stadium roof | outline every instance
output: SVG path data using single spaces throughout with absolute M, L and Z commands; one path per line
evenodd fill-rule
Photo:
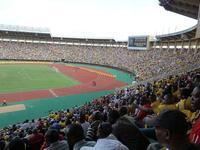
M 19 26 L 13 25 L 6 25 L 0 24 L 0 31 L 6 31 L 21 32 L 35 33 L 50 34 L 50 30 L 48 28 L 34 27 Z
M 113 39 L 97 39 L 83 38 L 72 38 L 58 37 L 53 37 L 51 38 L 55 41 L 62 41 L 76 43 L 82 43 L 80 42 L 87 43 L 97 43 L 95 42 L 100 43 L 115 43 L 117 42 Z
M 197 30 L 197 25 L 194 26 L 190 28 L 182 31 L 166 34 L 162 35 L 160 35 L 156 36 L 156 39 L 161 40 L 171 40 L 184 39 L 188 39 L 195 38 L 196 28 Z
M 122 44 L 126 45 L 127 42 L 123 42 L 121 41 L 117 42 L 113 39 L 105 38 L 100 39 L 86 38 L 77 38 L 59 37 L 55 37 L 51 36 L 50 32 L 48 28 L 41 28 L 29 27 L 21 26 L 5 25 L 1 25 L 0 23 L 0 38 L 14 39 L 31 40 L 41 40 L 58 42 L 62 42 L 77 43 L 88 43 L 107 44 Z
M 198 0 L 158 0 L 160 1 L 160 5 L 164 7 L 166 10 L 170 11 L 186 16 L 194 19 L 198 19 L 198 13 L 200 1 Z
M 3 38 L 14 38 L 19 37 L 23 39 L 47 39 L 51 37 L 50 32 L 51 31 L 47 28 L 41 28 L 21 26 L 8 25 L 4 25 L 0 24 L 0 37 Z

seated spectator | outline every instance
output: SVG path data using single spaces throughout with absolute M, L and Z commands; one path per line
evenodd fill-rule
M 6 144 L 7 143 L 3 140 L 0 140 L 0 150 L 5 150 Z
M 72 124 L 68 127 L 68 131 L 66 137 L 67 135 L 67 138 L 70 148 L 74 150 L 79 150 L 81 147 L 86 146 L 93 146 L 97 143 L 93 141 L 85 141 L 84 132 L 82 126 L 78 124 Z
M 26 146 L 24 141 L 21 139 L 17 137 L 12 140 L 11 141 L 8 145 L 8 150 L 26 150 Z
M 156 134 L 156 136 L 158 140 L 158 142 L 170 150 L 199 150 L 200 148 L 196 145 L 192 143 L 188 140 L 187 134 L 188 128 L 189 127 L 187 121 L 186 122 L 186 117 L 183 113 L 178 110 L 163 110 L 156 119 L 155 125 L 156 129 L 155 128 Z M 150 144 L 152 145 L 149 145 L 148 150 L 156 149 L 155 144 L 154 144 Z M 160 146 L 157 146 L 158 147 L 160 148 Z M 160 144 L 156 144 L 158 145 Z
M 44 137 L 40 132 L 39 134 L 37 129 L 34 129 L 32 134 L 29 139 L 29 143 L 31 148 L 31 150 L 40 150 L 41 147 L 44 141 Z
M 128 110 L 126 106 L 122 106 L 119 110 L 120 117 L 121 116 L 123 116 L 128 114 Z
M 159 114 L 162 110 L 169 109 L 174 110 L 172 109 L 177 109 L 177 108 L 174 102 L 174 96 L 173 98 L 172 94 L 168 93 L 164 95 L 162 99 L 162 102 L 157 105 L 156 108 L 154 106 L 153 111 L 157 114 Z M 154 114 L 153 115 L 149 115 L 144 118 L 144 122 L 146 126 L 151 127 L 152 127 L 156 117 L 158 116 Z M 154 104 L 156 103 L 155 101 Z
M 133 120 L 129 117 L 124 116 L 120 118 L 119 118 L 113 126 L 113 132 L 112 132 L 117 139 L 129 148 L 129 150 L 146 150 L 147 146 L 149 145 L 149 141 L 140 131 L 136 126 Z
M 116 138 L 116 137 L 111 134 L 112 132 L 112 128 L 111 124 L 107 122 L 102 122 L 104 123 L 100 123 L 98 127 L 97 136 L 98 134 L 98 139 L 96 145 L 94 147 L 90 147 L 86 146 L 82 147 L 81 150 L 117 150 L 115 149 L 124 150 L 128 150 L 128 148 L 119 141 Z
M 43 150 L 69 150 L 69 147 L 67 141 L 64 140 L 60 141 L 59 140 L 59 134 L 57 130 L 53 129 L 49 129 L 46 133 L 45 136 L 46 142 L 47 142 L 49 146 Z
M 97 137 L 101 139 L 101 138 L 105 138 L 109 136 L 112 132 L 112 125 L 110 123 L 106 122 L 103 122 L 99 124 L 97 133 Z
M 86 136 L 87 132 L 88 129 L 90 125 L 89 122 L 86 121 L 86 119 L 85 114 L 81 113 L 80 116 L 80 117 L 79 121 L 84 131 L 84 136 Z
M 116 122 L 119 117 L 120 119 L 120 115 L 118 111 L 116 110 L 110 110 L 108 114 L 108 120 L 110 124 L 114 124 Z
M 151 109 L 151 107 L 150 102 L 146 99 L 148 98 L 144 96 L 140 98 L 140 100 L 139 105 L 141 106 L 139 109 L 139 107 L 135 109 L 134 120 L 135 118 L 137 126 L 142 127 L 144 127 L 143 119 L 149 114 L 151 114 L 151 113 L 147 111 L 143 111 L 146 110 Z M 140 108 L 142 107 L 143 109 Z
M 86 136 L 86 140 L 92 141 L 96 141 L 97 139 L 97 132 L 98 126 L 102 120 L 102 116 L 100 112 L 98 111 L 97 111 L 93 113 L 92 116 L 92 121 L 90 127 L 88 129 Z
M 195 116 L 192 121 L 193 125 L 193 128 L 192 128 L 190 133 L 189 136 L 190 141 L 195 143 L 199 145 L 200 145 L 200 86 L 196 86 L 198 87 L 195 87 L 192 93 L 191 104 L 192 109 L 195 113 Z

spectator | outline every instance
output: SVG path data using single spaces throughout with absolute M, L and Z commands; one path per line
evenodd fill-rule
M 84 131 L 84 136 L 86 136 L 87 132 L 88 129 L 90 125 L 89 122 L 86 121 L 86 119 L 85 114 L 81 113 L 80 116 L 80 120 L 79 120 L 82 127 Z
M 120 115 L 118 111 L 116 110 L 111 110 L 108 114 L 108 120 L 110 124 L 114 124 L 117 120 L 119 117 L 120 119 Z
M 119 141 L 112 135 L 110 135 L 112 131 L 112 127 L 110 123 L 104 122 L 105 123 L 100 123 L 98 127 L 97 136 L 98 134 L 98 139 L 96 145 L 94 147 L 90 147 L 86 146 L 82 147 L 81 150 L 117 150 L 115 149 L 124 150 L 128 150 L 128 148 Z
M 60 141 L 59 140 L 59 135 L 57 130 L 53 129 L 49 129 L 47 132 L 46 131 L 45 138 L 49 146 L 50 147 L 48 147 L 43 150 L 69 150 L 69 147 L 67 141 L 64 140 Z
M 113 131 L 114 137 L 115 135 L 117 139 L 129 148 L 129 150 L 146 150 L 147 146 L 149 145 L 149 141 L 148 140 L 139 130 L 135 125 L 135 123 L 130 119 L 124 116 L 124 117 L 119 118 L 113 126 Z
M 105 138 L 109 136 L 112 132 L 112 125 L 109 123 L 107 122 L 103 122 L 99 124 L 97 134 L 98 138 Z
M 29 139 L 29 143 L 30 143 L 31 150 L 40 150 L 41 147 L 44 141 L 44 137 L 40 132 L 39 134 L 37 129 L 34 129 L 32 134 Z
M 17 137 L 12 140 L 11 141 L 8 145 L 8 150 L 26 150 L 25 142 L 21 139 Z
M 6 142 L 4 140 L 0 140 L 0 150 L 5 150 L 6 146 Z
M 7 106 L 7 102 L 6 99 L 3 99 L 2 106 Z
M 79 150 L 81 147 L 86 146 L 91 146 L 91 147 L 95 145 L 96 142 L 92 141 L 85 141 L 84 132 L 82 126 L 78 124 L 71 124 L 68 129 L 67 135 L 67 139 L 70 147 L 71 147 L 71 149 L 75 150 Z
M 97 111 L 93 113 L 92 116 L 92 121 L 90 127 L 88 129 L 86 137 L 86 140 L 95 141 L 97 140 L 97 132 L 98 126 L 100 123 L 102 119 L 102 116 L 100 112 L 98 111 Z
M 192 97 L 191 102 L 192 110 L 195 111 L 195 117 L 192 121 L 193 125 L 193 127 L 189 135 L 189 139 L 193 142 L 200 145 L 200 111 L 199 113 L 200 109 L 200 86 L 196 86 L 198 87 L 195 87 L 192 93 Z
M 155 124 L 156 130 L 156 135 L 159 143 L 163 145 L 167 148 L 171 150 L 199 150 L 200 148 L 196 145 L 192 143 L 188 140 L 187 134 L 188 128 L 188 124 L 186 120 L 186 116 L 181 112 L 177 110 L 165 110 L 161 112 L 157 118 Z M 150 146 L 148 148 L 149 150 L 152 149 L 150 144 Z

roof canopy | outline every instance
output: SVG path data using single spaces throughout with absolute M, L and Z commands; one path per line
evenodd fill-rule
M 186 16 L 194 19 L 198 19 L 198 18 L 199 2 L 200 4 L 199 0 L 159 0 L 161 6 L 163 6 L 166 10 L 170 11 Z

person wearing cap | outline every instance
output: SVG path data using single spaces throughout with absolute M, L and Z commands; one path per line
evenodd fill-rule
M 156 119 L 155 124 L 155 128 L 156 136 L 158 140 L 158 142 L 169 150 L 200 150 L 200 148 L 199 146 L 195 144 L 190 142 L 188 138 L 187 133 L 189 126 L 188 121 L 187 123 L 186 118 L 185 114 L 184 114 L 178 110 L 165 110 L 161 112 Z M 153 150 L 157 149 L 155 145 L 157 144 L 150 144 L 147 150 Z

